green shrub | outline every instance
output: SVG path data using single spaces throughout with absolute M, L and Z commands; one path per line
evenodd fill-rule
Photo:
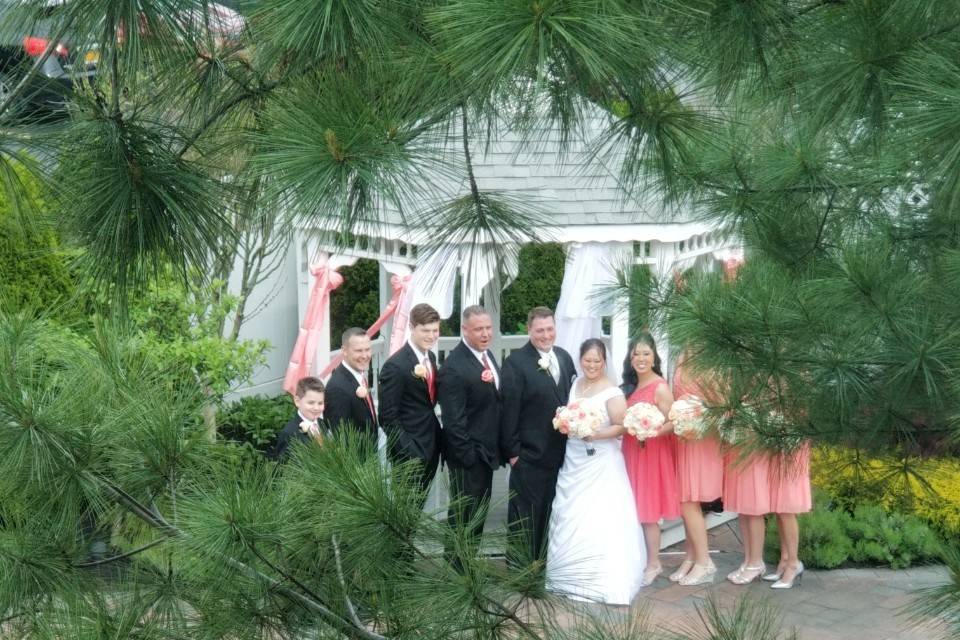
M 246 442 L 253 450 L 264 451 L 272 444 L 277 434 L 292 416 L 296 410 L 288 394 L 284 394 L 273 397 L 257 396 L 245 397 L 223 408 L 218 417 L 218 432 L 222 438 L 242 445 Z
M 811 567 L 828 569 L 838 567 L 847 561 L 852 551 L 852 544 L 846 532 L 846 527 L 850 518 L 846 513 L 821 509 L 817 509 L 800 517 L 800 537 L 799 556 L 809 562 Z M 777 548 L 777 557 L 780 555 Z
M 530 309 L 536 306 L 547 306 L 555 310 L 559 300 L 565 265 L 565 255 L 562 245 L 555 243 L 525 245 L 520 249 L 518 277 L 502 292 L 501 331 L 505 334 L 526 333 L 526 316 Z
M 851 558 L 855 563 L 888 565 L 894 568 L 905 568 L 915 564 L 931 562 L 940 557 L 940 546 L 936 536 L 926 524 L 916 517 L 895 513 L 888 513 L 878 505 L 863 505 L 856 508 L 848 526 L 848 533 L 853 543 Z
M 799 515 L 800 533 L 799 556 L 810 568 L 831 569 L 849 562 L 857 565 L 886 566 L 897 569 L 939 560 L 941 552 L 940 542 L 932 529 L 917 517 L 888 512 L 878 505 L 862 505 L 849 514 L 838 504 L 832 503 L 826 495 L 818 495 L 813 512 Z M 775 562 L 779 557 L 779 542 L 776 518 L 770 517 L 768 521 L 765 550 L 768 560 Z
M 358 327 L 366 329 L 375 322 L 381 313 L 379 294 L 379 262 L 367 259 L 359 259 L 353 266 L 339 268 L 339 272 L 344 278 L 344 283 L 330 294 L 331 349 L 340 348 L 340 339 L 343 332 L 350 327 Z

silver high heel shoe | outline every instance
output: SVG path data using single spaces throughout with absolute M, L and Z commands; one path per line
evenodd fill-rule
M 780 590 L 785 589 L 791 589 L 795 584 L 800 585 L 802 581 L 802 575 L 804 571 L 804 566 L 802 562 L 798 562 L 794 575 L 790 581 L 786 581 L 779 579 L 771 585 L 771 588 Z
M 768 582 L 774 582 L 779 581 L 783 573 L 783 569 L 780 568 L 779 564 L 775 571 L 762 576 L 761 579 Z

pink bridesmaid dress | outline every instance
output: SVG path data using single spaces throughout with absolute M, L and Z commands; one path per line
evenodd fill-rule
M 771 498 L 770 511 L 774 513 L 795 514 L 804 513 L 812 510 L 812 501 L 810 477 L 810 445 L 806 443 L 793 453 L 774 456 L 770 465 L 770 488 Z
M 688 440 L 677 437 L 677 464 L 679 480 L 680 502 L 711 502 L 722 496 L 724 475 L 724 461 L 719 442 L 715 436 L 710 435 L 700 440 Z M 683 384 L 681 370 L 678 366 L 674 379 L 674 397 L 678 399 L 685 395 L 693 395 L 703 399 L 703 393 L 695 383 L 688 382 Z
M 641 523 L 654 523 L 662 519 L 675 519 L 680 517 L 680 493 L 677 473 L 676 450 L 676 437 L 671 433 L 646 440 L 643 446 L 632 436 L 624 434 L 622 448 L 627 471 L 637 508 L 638 518 Z M 655 404 L 655 394 L 660 385 L 666 385 L 666 380 L 659 378 L 633 391 L 627 402 L 628 406 L 642 402 Z
M 735 512 L 741 515 L 759 516 L 772 512 L 771 477 L 770 455 L 760 452 L 753 453 L 744 458 L 741 450 L 733 449 L 725 455 L 725 463 L 722 498 L 725 511 Z

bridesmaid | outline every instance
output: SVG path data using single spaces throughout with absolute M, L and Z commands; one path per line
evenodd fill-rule
M 709 435 L 699 440 L 677 439 L 677 460 L 681 507 L 685 531 L 685 558 L 676 572 L 669 576 L 670 580 L 685 586 L 694 586 L 713 582 L 716 568 L 709 555 L 706 525 L 700 502 L 713 502 L 722 496 L 724 464 L 719 442 L 716 437 Z M 704 400 L 704 391 L 685 368 L 686 353 L 678 361 L 673 381 L 674 396 L 679 399 L 686 395 L 692 395 Z
M 771 512 L 776 513 L 780 543 L 780 560 L 776 571 L 763 576 L 763 580 L 773 582 L 771 589 L 791 589 L 796 581 L 798 585 L 805 567 L 798 557 L 799 535 L 799 526 L 797 514 L 810 511 L 812 507 L 810 476 L 810 445 L 806 443 L 791 454 L 782 453 L 774 458 L 771 467 Z
M 642 445 L 634 437 L 624 436 L 622 447 L 627 471 L 637 506 L 638 518 L 642 525 L 647 551 L 648 564 L 644 574 L 644 586 L 650 585 L 663 570 L 659 557 L 660 543 L 660 519 L 677 519 L 680 515 L 680 503 L 676 461 L 676 439 L 672 431 L 672 424 L 667 420 L 660 428 L 658 436 L 647 439 Z M 627 406 L 643 402 L 656 405 L 666 417 L 674 398 L 661 373 L 661 363 L 652 335 L 643 332 L 631 345 L 624 366 L 622 389 L 628 397 Z
M 744 561 L 738 569 L 728 574 L 727 579 L 734 584 L 744 585 L 754 581 L 767 571 L 763 559 L 763 550 L 765 534 L 765 514 L 772 512 L 770 478 L 770 456 L 763 451 L 753 452 L 746 457 L 742 451 L 735 448 L 727 453 L 725 466 L 722 497 L 725 510 L 738 513 L 744 551 Z

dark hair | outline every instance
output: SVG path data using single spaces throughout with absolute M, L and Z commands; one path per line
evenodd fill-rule
M 607 359 L 606 347 L 603 341 L 597 338 L 589 338 L 583 342 L 580 347 L 580 358 L 583 358 L 588 351 L 592 349 L 596 349 L 605 363 Z
M 630 341 L 629 347 L 623 364 L 622 383 L 621 388 L 628 397 L 637 387 L 638 383 L 638 378 L 631 362 L 633 353 L 638 344 L 643 344 L 651 348 L 654 354 L 654 364 L 652 368 L 653 372 L 662 377 L 661 360 L 653 336 L 647 332 L 643 332 Z
M 319 378 L 312 376 L 302 377 L 297 383 L 295 390 L 295 396 L 298 398 L 303 398 L 308 391 L 312 391 L 321 393 L 325 393 L 325 387 L 323 383 Z
M 462 322 L 467 322 L 471 317 L 476 316 L 485 315 L 490 316 L 490 314 L 482 305 L 470 305 L 463 309 L 462 314 Z
M 439 322 L 441 319 L 437 310 L 430 305 L 425 303 L 421 303 L 414 306 L 410 311 L 409 317 L 410 325 L 414 327 L 435 322 Z
M 366 331 L 361 328 L 357 327 L 351 327 L 344 331 L 342 335 L 341 346 L 345 348 L 347 347 L 351 338 L 358 336 L 367 336 Z
M 549 307 L 543 306 L 537 306 L 528 311 L 527 324 L 530 325 L 534 319 L 541 318 L 554 318 L 554 312 Z

